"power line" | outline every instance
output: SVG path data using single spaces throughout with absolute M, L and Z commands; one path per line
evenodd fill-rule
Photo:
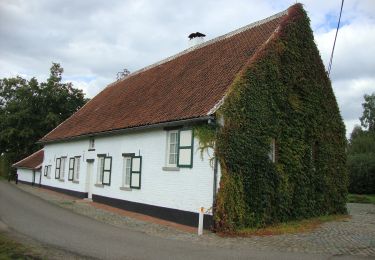
M 334 42 L 331 54 L 329 63 L 328 68 L 328 76 L 329 76 L 331 71 L 332 65 L 333 56 L 336 43 L 337 36 L 340 25 L 341 18 L 344 2 L 344 0 L 342 0 L 340 12 L 338 23 L 335 36 Z

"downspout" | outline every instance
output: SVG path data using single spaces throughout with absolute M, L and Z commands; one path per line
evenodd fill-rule
M 214 163 L 214 172 L 213 189 L 213 200 L 212 211 L 214 215 L 215 204 L 217 188 L 217 181 L 218 165 L 218 160 L 216 155 L 215 154 Z
M 41 185 L 42 173 L 42 169 L 44 168 L 41 168 L 39 176 L 40 177 L 39 180 L 39 187 L 43 186 Z
M 32 171 L 33 173 L 32 186 L 34 186 L 35 182 L 35 170 Z

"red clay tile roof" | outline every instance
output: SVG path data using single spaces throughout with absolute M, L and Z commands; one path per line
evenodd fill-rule
M 16 163 L 12 165 L 13 167 L 18 168 L 36 169 L 40 168 L 43 162 L 44 156 L 44 150 L 42 149 L 38 151 L 23 159 Z
M 271 17 L 249 25 L 230 33 L 189 49 L 170 58 L 131 74 L 123 80 L 112 83 L 77 112 L 41 139 L 40 142 L 46 142 L 110 131 L 179 120 L 197 118 L 209 115 L 217 104 L 222 100 L 235 77 L 261 46 L 266 43 L 288 13 L 285 11 Z

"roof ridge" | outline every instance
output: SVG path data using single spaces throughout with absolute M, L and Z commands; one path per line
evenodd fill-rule
M 44 148 L 43 148 L 39 149 L 39 150 L 35 152 L 23 159 L 13 164 L 12 163 L 12 167 L 15 167 L 15 165 L 20 163 L 26 160 L 36 154 L 42 151 L 44 151 Z
M 191 47 L 180 52 L 147 66 L 137 70 L 125 77 L 121 79 L 108 84 L 106 88 L 114 85 L 118 83 L 126 80 L 133 76 L 158 66 L 175 59 L 181 56 L 193 51 L 204 47 L 220 41 L 227 38 L 231 37 L 240 33 L 247 30 L 263 24 L 270 21 L 278 18 L 284 15 L 288 14 L 288 9 L 285 10 L 263 19 L 254 22 L 244 26 L 240 28 L 225 34 L 214 38 L 210 40 Z

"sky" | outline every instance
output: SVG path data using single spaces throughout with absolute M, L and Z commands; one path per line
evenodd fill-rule
M 126 68 L 132 72 L 189 48 L 188 37 L 190 33 L 198 31 L 206 34 L 206 41 L 284 10 L 297 2 L 293 0 L 233 0 L 229 1 L 215 0 L 202 1 L 198 0 L 181 1 L 161 0 L 0 0 L 0 78 L 19 76 L 26 78 L 34 77 L 43 82 L 48 76 L 52 62 L 59 62 L 64 69 L 63 80 L 67 82 L 73 82 L 74 86 L 83 90 L 87 97 L 91 98 L 116 79 L 116 74 Z M 363 94 L 375 93 L 375 0 L 345 0 L 340 29 L 338 35 L 331 73 L 332 84 L 347 131 L 348 137 L 355 124 L 360 124 L 359 118 L 362 113 Z M 310 18 L 314 36 L 324 64 L 328 65 L 340 10 L 341 0 L 300 0 Z

